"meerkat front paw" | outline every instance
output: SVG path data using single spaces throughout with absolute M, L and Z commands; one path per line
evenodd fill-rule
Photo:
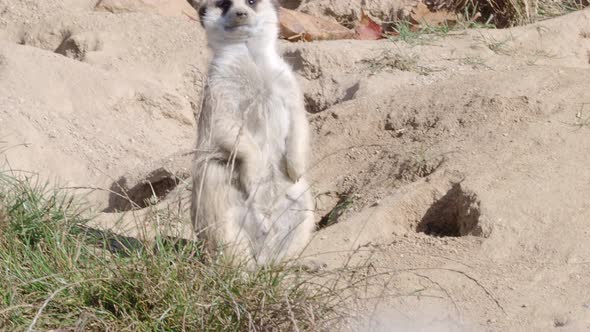
M 305 170 L 303 163 L 297 161 L 292 159 L 288 159 L 286 163 L 287 173 L 289 177 L 294 183 L 298 181 L 304 174 Z
M 257 184 L 256 176 L 253 172 L 246 170 L 242 170 L 240 173 L 240 183 L 242 188 L 244 192 L 248 197 L 252 195 L 253 192 L 255 192 Z
M 253 163 L 243 165 L 240 171 L 240 183 L 244 191 L 248 197 L 252 196 L 258 191 L 262 181 L 263 177 L 264 171 L 263 167 L 258 164 Z

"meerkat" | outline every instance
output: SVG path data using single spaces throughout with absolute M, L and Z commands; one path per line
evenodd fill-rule
M 298 255 L 309 241 L 315 228 L 312 197 L 309 186 L 304 177 L 309 151 L 309 132 L 302 94 L 291 67 L 277 53 L 278 25 L 278 6 L 274 0 L 203 0 L 198 9 L 201 24 L 205 29 L 209 47 L 214 52 L 209 69 L 197 131 L 197 155 L 194 162 L 191 216 L 197 237 L 204 242 L 207 251 L 244 259 L 257 266 L 271 264 Z

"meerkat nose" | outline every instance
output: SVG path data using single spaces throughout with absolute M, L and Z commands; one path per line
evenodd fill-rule
M 248 15 L 248 13 L 244 11 L 239 10 L 235 12 L 235 15 L 239 18 L 246 18 Z

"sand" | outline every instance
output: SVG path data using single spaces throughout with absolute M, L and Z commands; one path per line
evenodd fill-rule
M 579 331 L 590 329 L 590 84 L 590 9 L 557 18 L 507 30 L 469 30 L 405 41 L 333 41 L 293 44 L 283 41 L 279 44 L 284 57 L 292 64 L 303 87 L 313 133 L 313 162 L 307 175 L 313 183 L 318 222 L 340 202 L 342 213 L 335 224 L 319 230 L 304 254 L 325 262 L 328 269 L 337 269 L 348 261 L 371 266 L 374 272 L 391 272 L 377 280 L 387 284 L 379 299 L 363 302 L 375 319 L 365 329 L 449 331 L 507 331 L 542 330 Z M 163 204 L 180 199 L 180 211 L 190 191 L 190 162 L 196 136 L 195 119 L 208 59 L 204 33 L 198 23 L 186 17 L 145 12 L 113 13 L 93 10 L 95 1 L 0 1 L 0 141 L 5 152 L 3 168 L 31 172 L 85 196 L 99 214 L 97 226 L 135 235 L 133 226 L 115 229 L 113 223 L 121 215 L 112 211 L 133 209 L 136 216 L 145 212 L 143 200 L 152 194 L 148 179 Z M 331 15 L 321 3 L 305 3 L 302 9 L 313 14 Z M 117 198 L 122 189 L 130 191 L 136 205 Z M 389 6 L 401 9 L 401 2 Z

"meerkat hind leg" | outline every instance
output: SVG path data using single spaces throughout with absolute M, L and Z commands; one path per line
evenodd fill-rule
M 300 254 L 309 241 L 315 228 L 315 223 L 312 208 L 313 208 L 311 194 L 309 191 L 309 187 L 305 181 L 301 180 L 296 183 L 289 185 L 287 192 L 282 195 L 273 207 L 273 212 L 270 219 L 270 224 L 268 237 L 264 238 L 264 243 L 260 244 L 261 249 L 260 260 L 270 262 L 279 261 L 285 258 L 293 259 Z
M 254 256 L 251 244 L 251 238 L 259 224 L 258 217 L 246 202 L 244 195 L 235 185 L 232 180 L 232 170 L 226 165 L 217 161 L 205 161 L 196 169 L 193 192 L 192 212 L 194 225 L 198 238 L 205 240 L 205 249 L 214 255 L 221 253 L 226 256 L 242 260 L 252 260 Z

